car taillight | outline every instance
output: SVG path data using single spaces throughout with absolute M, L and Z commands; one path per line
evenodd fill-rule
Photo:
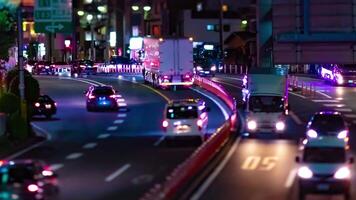
M 91 94 L 87 97 L 90 99 L 94 99 L 97 98 L 93 95 Z
M 169 77 L 170 76 L 167 75 L 163 76 L 163 79 L 169 79 Z
M 35 103 L 35 107 L 40 107 L 40 103 L 36 102 L 38 103 Z
M 55 102 L 54 105 L 57 106 L 57 102 Z
M 29 190 L 27 191 L 34 192 L 35 192 L 39 190 L 39 187 L 35 184 L 31 184 L 29 185 L 28 185 L 27 189 Z
M 162 127 L 165 128 L 167 128 L 169 124 L 168 121 L 164 120 L 162 123 Z

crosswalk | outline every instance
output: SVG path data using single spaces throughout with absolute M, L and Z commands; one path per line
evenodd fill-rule
M 352 114 L 353 110 L 352 109 L 347 107 L 346 105 L 342 103 L 342 99 L 313 99 L 312 101 L 316 103 L 322 103 L 324 107 L 326 107 L 335 111 L 342 113 L 345 118 L 354 124 L 356 124 L 356 114 Z

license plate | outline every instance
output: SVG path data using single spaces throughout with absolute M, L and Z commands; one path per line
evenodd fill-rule
M 100 103 L 98 104 L 103 105 L 108 105 L 110 103 L 107 101 L 100 101 Z
M 208 71 L 203 72 L 206 74 L 207 74 L 211 73 Z
M 329 190 L 330 186 L 329 184 L 318 184 L 317 187 L 317 189 L 321 191 L 325 191 Z

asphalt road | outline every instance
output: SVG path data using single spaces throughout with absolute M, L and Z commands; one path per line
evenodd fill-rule
M 204 99 L 211 110 L 209 120 L 208 131 L 212 132 L 224 122 L 224 117 L 220 109 L 212 100 L 197 92 L 187 89 L 174 92 L 170 91 L 155 91 L 141 84 L 140 80 L 129 77 L 130 81 L 122 80 L 112 77 L 88 77 L 84 79 L 67 80 L 54 77 L 39 76 L 39 80 L 42 93 L 50 95 L 58 104 L 58 114 L 50 121 L 39 118 L 35 118 L 34 125 L 48 134 L 50 140 L 17 158 L 29 158 L 45 160 L 59 173 L 60 192 L 56 199 L 71 200 L 77 200 L 138 199 L 145 192 L 156 183 L 161 182 L 173 169 L 193 152 L 198 145 L 189 141 L 177 142 L 168 146 L 162 138 L 161 123 L 166 99 L 197 98 Z M 87 112 L 85 108 L 85 100 L 83 92 L 88 88 L 89 84 L 112 84 L 122 97 L 121 101 L 123 109 L 118 112 Z
M 318 88 L 323 94 L 319 93 L 315 98 L 300 97 L 290 92 L 289 99 L 292 113 L 288 119 L 286 137 L 282 140 L 277 138 L 262 136 L 256 139 L 238 139 L 220 164 L 201 186 L 191 198 L 193 200 L 201 199 L 208 200 L 222 199 L 227 200 L 233 199 L 250 200 L 263 200 L 267 199 L 280 200 L 290 200 L 297 199 L 298 189 L 295 182 L 296 168 L 295 157 L 298 151 L 298 141 L 304 134 L 307 121 L 315 112 L 325 110 L 335 110 L 343 113 L 348 122 L 350 127 L 350 142 L 352 154 L 355 158 L 355 139 L 356 130 L 354 118 L 356 119 L 356 104 L 352 103 L 356 100 L 354 93 L 356 89 L 349 87 L 332 87 L 319 80 L 311 80 L 319 83 Z M 241 77 L 224 75 L 213 78 L 216 81 L 222 84 L 231 94 L 237 98 L 241 98 Z M 308 195 L 308 199 L 313 200 L 333 200 L 342 199 L 342 196 L 332 196 Z M 356 190 L 352 189 L 352 198 L 356 200 Z M 353 188 L 356 188 L 356 181 L 354 176 L 352 179 Z M 355 165 L 352 172 L 356 172 Z

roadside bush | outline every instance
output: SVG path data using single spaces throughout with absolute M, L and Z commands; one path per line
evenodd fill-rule
M 7 114 L 11 114 L 16 112 L 20 110 L 20 101 L 19 97 L 14 94 L 10 93 L 3 93 L 0 98 L 0 112 L 2 112 Z
M 27 139 L 28 136 L 27 131 L 27 124 L 25 120 L 20 116 L 19 112 L 18 112 L 11 114 L 9 121 L 10 135 L 10 139 L 21 140 L 23 140 Z
M 38 98 L 40 94 L 40 89 L 38 81 L 35 79 L 27 72 L 26 74 L 25 72 L 25 96 L 26 100 L 28 103 L 32 103 L 36 101 Z M 9 72 L 6 78 L 6 81 L 7 91 L 19 96 L 19 81 L 18 70 L 13 70 Z M 17 75 L 16 73 L 17 71 Z

